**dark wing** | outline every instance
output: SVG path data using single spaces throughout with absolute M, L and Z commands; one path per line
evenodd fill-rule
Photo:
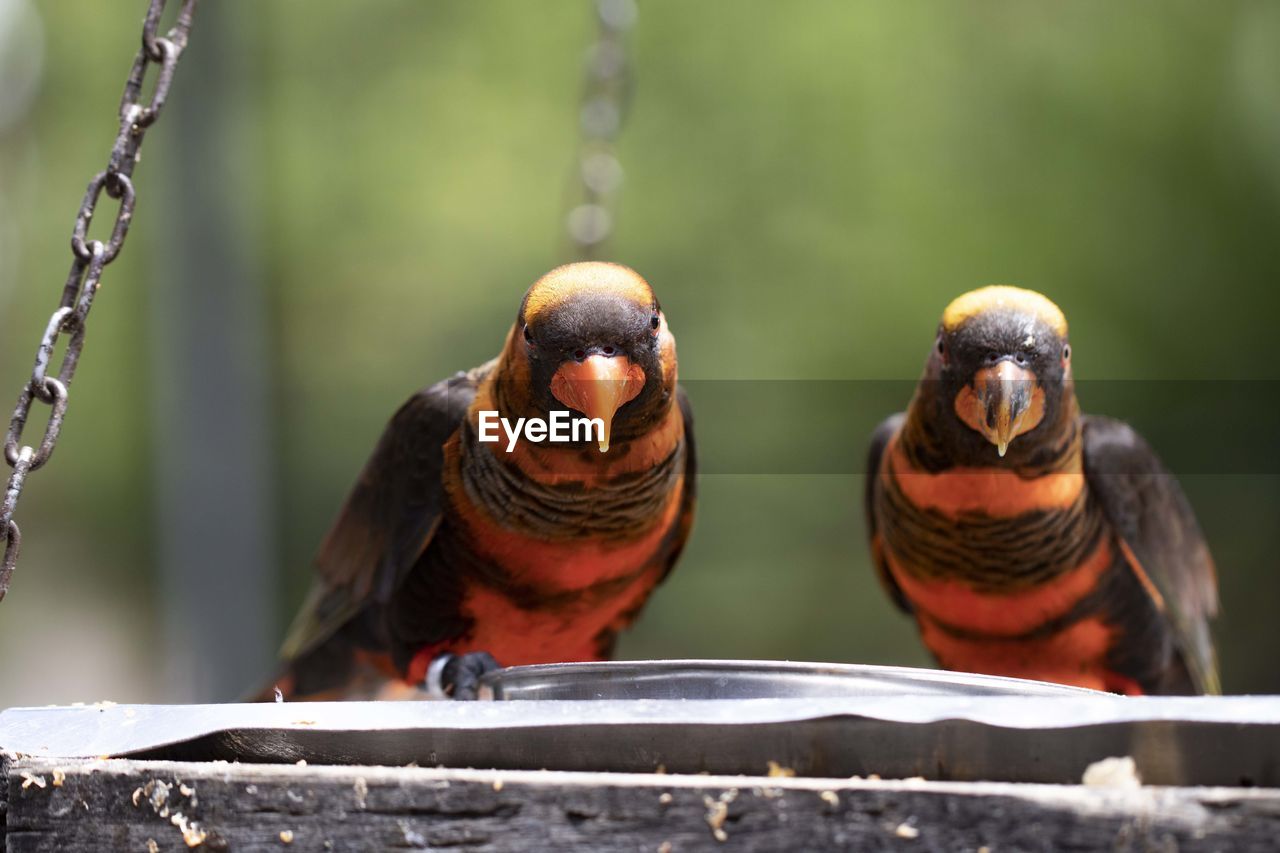
M 1218 609 L 1216 575 L 1210 552 L 1182 489 L 1141 436 L 1126 424 L 1108 418 L 1088 417 L 1084 419 L 1084 463 L 1088 486 L 1099 501 L 1110 524 L 1131 554 L 1134 568 L 1145 588 L 1155 587 L 1153 598 L 1173 627 L 1174 639 L 1196 689 L 1208 693 L 1220 693 L 1216 659 L 1208 622 Z
M 432 385 L 413 396 L 394 414 L 321 547 L 315 563 L 319 576 L 289 632 L 281 652 L 282 659 L 293 660 L 318 646 L 370 603 L 386 603 L 429 542 L 441 517 L 443 446 L 463 420 L 480 384 L 493 362 Z
M 912 607 L 890 572 L 876 523 L 875 510 L 879 485 L 879 475 L 885 450 L 900 430 L 905 418 L 905 413 L 898 413 L 889 417 L 879 425 L 873 434 L 869 448 L 864 496 L 864 507 L 869 545 L 872 553 L 872 560 L 882 585 L 897 606 L 906 613 L 912 613 Z
M 684 427 L 685 457 L 685 466 L 681 509 L 671 533 L 668 537 L 666 567 L 659 581 L 665 580 L 677 562 L 690 535 L 694 518 L 696 503 L 696 480 L 697 468 L 692 409 L 683 388 L 677 385 L 676 392 L 677 403 L 681 411 Z

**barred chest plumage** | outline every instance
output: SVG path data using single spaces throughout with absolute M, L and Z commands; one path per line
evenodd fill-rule
M 513 454 L 475 440 L 472 425 L 464 425 L 445 447 L 446 506 L 442 524 L 400 597 L 407 606 L 425 606 L 441 597 L 445 585 L 462 628 L 446 642 L 455 653 L 482 648 L 507 665 L 563 660 L 589 660 L 607 657 L 615 635 L 632 620 L 668 569 L 684 525 L 687 450 L 681 411 L 677 407 L 641 441 L 612 447 L 605 466 L 597 449 L 581 451 L 522 443 Z
M 897 439 L 885 455 L 879 477 L 875 512 L 885 545 L 902 571 L 921 580 L 959 580 L 979 591 L 1005 593 L 1041 585 L 1076 569 L 1096 548 L 1105 526 L 1101 510 L 1090 498 L 1079 461 L 1030 478 L 1003 468 L 956 468 L 927 473 L 915 469 Z
M 1078 460 L 1029 478 L 1007 469 L 959 468 L 927 473 L 914 469 L 896 439 L 886 451 L 878 477 L 874 510 L 887 568 L 914 610 L 925 643 L 944 667 L 1047 679 L 1103 689 L 1128 689 L 1116 679 L 1108 660 L 1114 632 L 1102 606 L 1131 575 L 1123 571 L 1123 557 L 1114 546 L 1100 508 L 1090 496 Z
M 584 536 L 627 540 L 652 525 L 676 490 L 685 466 L 685 443 L 680 437 L 663 457 L 650 467 L 613 469 L 601 465 L 599 473 L 584 470 L 579 478 L 546 480 L 527 470 L 521 464 L 525 459 L 477 443 L 474 426 L 469 421 L 463 425 L 460 441 L 460 479 L 471 503 L 484 509 L 509 530 L 545 540 L 576 540 Z M 585 450 L 559 450 L 580 455 L 589 464 L 600 457 L 593 447 Z

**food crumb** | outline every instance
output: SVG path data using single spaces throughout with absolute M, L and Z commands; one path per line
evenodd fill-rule
M 169 793 L 173 786 L 159 779 L 152 779 L 143 789 L 143 793 L 149 800 L 155 812 L 160 813 L 162 809 L 166 809 L 166 815 L 167 811 L 166 805 Z
M 47 783 L 44 777 L 39 775 L 34 775 L 24 770 L 20 775 L 23 781 L 21 787 L 24 790 L 34 785 L 39 788 L 44 789 Z
M 831 790 L 825 790 L 820 793 L 820 798 L 832 806 L 839 806 L 839 798 L 836 792 Z
M 723 828 L 728 812 L 728 804 L 719 800 L 714 800 L 707 795 L 704 799 L 707 810 L 705 819 L 712 831 L 713 837 L 719 842 L 725 842 L 728 837 Z
M 498 792 L 502 790 L 504 786 L 504 781 L 501 779 L 497 779 L 492 783 L 492 787 L 495 792 Z
M 770 759 L 767 763 L 768 769 L 766 774 L 770 777 L 795 777 L 796 771 L 792 768 L 784 766 Z
M 657 853 L 670 853 L 673 849 L 672 845 L 670 841 L 663 841 L 657 849 Z
M 139 805 L 139 800 L 143 793 L 143 788 L 139 787 L 133 792 L 132 797 L 132 803 L 136 809 Z
M 65 772 L 60 769 L 54 769 L 52 772 L 52 783 L 54 787 L 62 787 L 64 783 L 66 776 Z
M 187 819 L 181 812 L 173 814 L 169 819 L 172 824 L 179 829 L 187 846 L 191 848 L 202 846 L 207 837 L 207 832 L 201 829 L 198 823 Z
M 367 807 L 368 784 L 366 780 L 363 776 L 359 776 L 355 780 L 353 787 L 356 808 L 363 810 Z
M 673 801 L 673 797 L 671 793 L 667 792 L 663 792 L 658 798 L 660 803 L 665 805 L 669 804 Z
M 307 761 L 304 759 L 300 759 L 296 762 L 296 766 L 301 766 L 299 767 L 307 766 Z
M 292 830 L 286 830 L 288 829 L 280 831 L 279 838 L 282 843 L 287 845 L 292 843 L 294 839 L 294 834 Z
M 1090 764 L 1086 769 L 1082 777 L 1082 784 L 1093 787 L 1100 787 L 1136 789 L 1142 785 L 1133 757 L 1128 756 L 1123 757 L 1109 757 Z
M 728 805 L 736 799 L 738 793 L 737 789 L 731 789 L 722 793 L 717 799 L 713 799 L 709 796 L 704 795 L 704 803 L 707 809 L 705 819 L 712 831 L 713 837 L 719 842 L 725 842 L 729 837 L 723 827 L 728 817 Z
M 919 830 L 915 827 L 907 823 L 902 823 L 897 826 L 895 830 L 895 835 L 900 838 L 907 839 L 915 839 L 920 835 Z
M 159 846 L 157 842 L 152 838 L 148 838 L 146 846 L 148 853 L 159 853 Z

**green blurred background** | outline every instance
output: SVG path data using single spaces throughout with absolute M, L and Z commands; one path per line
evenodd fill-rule
M 17 514 L 26 542 L 9 598 L 0 607 L 0 704 L 225 699 L 263 674 L 308 581 L 310 556 L 390 413 L 413 389 L 494 354 L 529 282 L 570 255 L 563 231 L 578 143 L 584 53 L 596 35 L 593 4 L 408 0 L 337 4 L 205 0 L 164 116 L 149 135 L 137 174 L 138 210 L 122 259 L 107 270 L 55 460 L 30 478 Z M 849 0 L 642 0 L 631 40 L 636 92 L 617 150 L 625 173 L 609 257 L 634 266 L 656 286 L 679 342 L 682 378 L 709 380 L 910 380 L 918 374 L 942 306 L 961 291 L 990 282 L 1022 283 L 1053 296 L 1071 318 L 1077 377 L 1087 380 L 1244 380 L 1259 406 L 1276 406 L 1275 312 L 1280 303 L 1280 5 L 1262 0 L 1163 3 Z M 859 471 L 740 473 L 723 464 L 702 478 L 700 516 L 682 565 L 620 647 L 624 657 L 755 657 L 927 665 L 909 622 L 890 607 L 870 571 L 861 520 Z M 0 391 L 17 393 L 70 261 L 68 234 L 86 181 L 106 162 L 121 86 L 136 46 L 144 2 L 0 0 Z M 1227 690 L 1279 693 L 1280 469 L 1268 460 L 1183 476 L 1219 564 L 1224 612 L 1217 629 Z M 764 394 L 757 407 L 712 406 L 699 417 L 727 457 L 806 415 Z M 1155 435 L 1167 410 L 1143 404 L 1144 381 L 1131 382 L 1123 415 Z M 856 459 L 879 412 L 848 426 L 839 453 Z M 1199 447 L 1233 443 L 1237 424 L 1179 434 Z

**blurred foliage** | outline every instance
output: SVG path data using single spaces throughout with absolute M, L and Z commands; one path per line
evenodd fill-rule
M 643 0 L 633 42 L 638 91 L 618 152 L 626 171 L 613 254 L 653 282 L 679 340 L 682 376 L 691 379 L 910 379 L 918 374 L 942 306 L 958 292 L 992 281 L 1032 286 L 1057 299 L 1071 319 L 1077 376 L 1090 379 L 1244 379 L 1272 405 L 1280 220 L 1280 6 L 1259 0 L 1147 3 L 914 2 Z M 583 52 L 593 33 L 588 4 L 400 0 L 342 4 L 220 2 L 200 11 L 221 16 L 236 36 L 219 43 L 250 76 L 232 104 L 242 123 L 238 174 L 261 229 L 251 249 L 270 286 L 279 544 L 281 629 L 306 586 L 312 552 L 389 414 L 412 389 L 493 355 L 529 282 L 565 257 L 564 202 L 574 155 Z M 0 609 L 0 706 L 78 699 L 163 699 L 154 538 L 153 433 L 148 385 L 157 372 L 148 330 L 148 293 L 167 284 L 154 234 L 169 205 L 200 201 L 157 189 L 176 136 L 163 123 L 148 138 L 133 234 L 100 299 L 56 460 L 31 480 L 19 512 L 27 543 L 11 596 Z M 756 657 L 926 664 L 909 621 L 892 610 L 870 571 L 861 520 L 861 477 L 843 470 L 829 475 L 714 473 L 703 478 L 700 518 L 682 565 L 620 647 L 623 655 Z M 67 235 L 85 182 L 105 157 L 143 3 L 39 2 L 44 71 L 29 112 L 0 129 L 0 391 L 16 390 L 68 264 Z M 1257 471 L 1183 478 L 1219 561 L 1225 614 L 1217 629 L 1228 690 L 1280 693 L 1280 674 L 1266 650 L 1278 644 L 1280 481 L 1272 458 Z M 706 430 L 729 443 L 760 428 L 779 435 L 805 414 L 763 399 Z M 198 20 L 172 98 L 210 65 Z M 846 435 L 840 456 L 859 455 L 868 437 L 860 424 Z M 1189 441 L 1231 442 L 1227 423 Z M 1140 397 L 1125 412 L 1141 429 L 1147 413 Z M 236 613 L 214 614 L 234 631 Z

